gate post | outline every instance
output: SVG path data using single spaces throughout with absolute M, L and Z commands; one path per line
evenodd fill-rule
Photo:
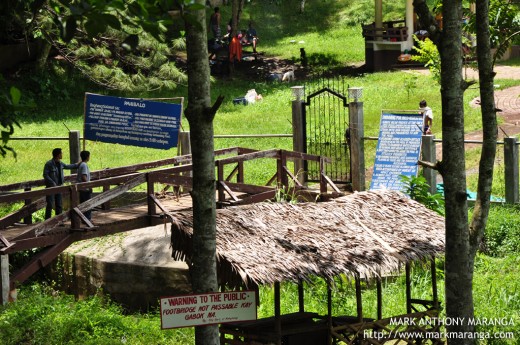
M 519 155 L 517 141 L 516 137 L 511 137 L 509 138 L 504 138 L 504 150 L 505 172 L 505 195 L 506 203 L 513 204 L 519 202 Z
M 298 152 L 305 152 L 304 139 L 305 141 L 304 128 L 303 112 L 304 102 L 300 99 L 303 95 L 303 86 L 296 86 L 291 88 L 296 99 L 292 101 L 292 120 L 293 142 L 293 151 Z M 294 159 L 294 174 L 297 178 L 300 183 L 304 185 L 306 178 L 304 168 L 303 160 L 299 159 Z
M 0 291 L 1 289 L 0 300 L 1 304 L 4 305 L 8 303 L 9 297 L 10 288 L 9 277 L 9 268 L 8 255 L 3 254 L 5 255 L 0 255 Z
M 364 123 L 363 102 L 357 102 L 357 100 L 349 103 L 349 116 L 350 142 L 349 144 L 351 148 L 351 173 L 352 187 L 353 191 L 365 191 L 365 170 L 364 147 Z
M 422 160 L 425 161 L 435 163 L 436 161 L 436 149 L 434 141 L 435 136 L 431 135 L 422 135 L 422 145 L 421 149 L 422 153 Z M 436 170 L 429 168 L 423 167 L 423 175 L 427 182 L 430 187 L 429 191 L 432 195 L 437 193 L 436 182 L 437 176 Z

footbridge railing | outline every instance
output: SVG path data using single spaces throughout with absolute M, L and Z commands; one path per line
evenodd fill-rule
M 92 172 L 90 182 L 72 184 L 44 189 L 44 179 L 23 182 L 0 186 L 0 204 L 10 205 L 15 210 L 0 219 L 0 256 L 36 248 L 45 248 L 33 257 L 28 264 L 10 275 L 9 285 L 12 290 L 41 268 L 47 265 L 73 242 L 162 223 L 164 217 L 175 218 L 157 196 L 172 186 L 174 193 L 184 193 L 190 190 L 193 186 L 191 155 L 185 155 L 169 159 Z M 324 165 L 330 162 L 329 158 L 296 152 L 281 150 L 258 151 L 244 148 L 236 147 L 215 151 L 217 207 L 221 207 L 258 202 L 268 199 L 272 199 L 281 187 L 294 196 L 298 193 L 312 195 L 312 199 L 326 198 L 342 195 L 340 191 L 324 173 Z M 84 215 L 84 211 L 103 206 L 106 212 L 111 212 L 110 202 L 126 193 L 146 184 L 146 193 L 147 211 L 145 215 L 114 224 L 104 222 L 97 224 L 95 215 L 92 223 Z M 271 177 L 265 185 L 246 184 L 244 163 L 259 159 L 276 159 L 276 166 Z M 306 160 L 318 162 L 322 171 L 319 184 L 314 188 L 302 185 L 297 177 L 290 170 L 289 161 Z M 32 214 L 45 207 L 45 196 L 59 193 L 68 199 L 69 205 L 67 211 L 41 222 L 33 223 Z M 87 188 L 103 189 L 89 200 L 79 203 L 79 190 Z M 76 179 L 75 175 L 66 176 L 65 182 L 72 182 Z M 163 184 L 161 192 L 155 190 L 158 183 Z M 1 265 L 2 273 L 9 269 Z

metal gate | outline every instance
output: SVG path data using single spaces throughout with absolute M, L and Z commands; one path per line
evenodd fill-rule
M 334 183 L 347 184 L 351 182 L 350 152 L 349 139 L 349 124 L 348 103 L 344 79 L 320 79 L 319 83 L 305 84 L 305 100 L 302 104 L 305 152 L 311 154 L 325 156 L 332 159 L 332 164 L 325 164 L 325 173 Z M 307 180 L 312 182 L 320 180 L 320 168 L 317 162 L 306 162 Z

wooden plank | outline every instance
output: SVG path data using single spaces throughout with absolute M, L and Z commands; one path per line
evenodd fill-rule
M 225 158 L 215 161 L 216 167 L 220 163 L 225 165 L 226 164 L 242 162 L 255 159 L 262 158 L 278 158 L 280 154 L 280 150 L 271 149 L 273 150 L 260 151 L 251 153 L 248 153 L 237 156 Z
M 192 188 L 193 182 L 192 184 L 193 178 L 188 176 L 173 175 L 165 173 L 160 172 L 162 173 L 153 172 L 155 173 L 150 173 L 150 177 L 152 182 L 154 182 L 172 185 L 183 186 L 188 188 Z
M 230 204 L 235 205 L 241 205 L 255 203 L 264 201 L 270 199 L 274 198 L 276 194 L 276 190 L 273 190 L 269 191 L 257 194 L 247 197 L 243 198 L 236 202 L 230 202 Z
M 0 234 L 0 245 L 5 248 L 6 247 L 10 247 L 12 245 L 4 236 Z
M 69 192 L 69 186 L 59 186 L 55 187 L 52 187 L 38 190 L 22 192 L 17 193 L 7 194 L 0 196 L 0 203 L 10 203 L 19 201 L 23 201 L 26 199 L 37 199 L 43 197 L 47 195 L 56 194 L 60 194 L 67 195 Z
M 341 192 L 331 179 L 326 175 L 322 172 L 322 178 L 326 181 L 328 185 L 330 185 L 333 190 L 338 193 L 342 193 Z
M 226 182 L 226 184 L 232 191 L 237 192 L 252 194 L 262 193 L 263 192 L 272 191 L 274 187 L 266 186 L 259 186 L 247 184 L 240 183 Z
M 292 180 L 298 187 L 303 187 L 303 186 L 300 182 L 289 170 L 285 165 L 283 168 L 285 172 Z
M 224 190 L 235 202 L 240 200 L 236 197 L 236 196 L 227 185 L 224 181 L 219 181 L 219 183 Z
M 328 157 L 321 156 L 304 153 L 302 152 L 290 151 L 282 150 L 285 152 L 286 156 L 292 160 L 297 159 L 301 159 L 319 162 L 320 158 L 324 160 L 324 162 L 328 163 L 332 163 L 332 159 Z
M 43 252 L 37 254 L 25 265 L 17 271 L 13 273 L 10 279 L 10 283 L 11 289 L 14 289 L 21 284 L 33 274 L 50 263 L 53 260 L 75 241 L 73 234 L 69 234 L 57 244 Z
M 93 228 L 95 227 L 91 222 L 89 219 L 87 219 L 83 213 L 83 212 L 80 211 L 78 207 L 74 207 L 73 210 L 81 219 L 89 228 Z
M 45 198 L 40 198 L 34 202 L 22 207 L 22 208 L 17 211 L 6 216 L 0 219 L 0 229 L 4 229 L 10 226 L 24 218 L 30 216 L 35 212 L 44 207 L 45 207 L 46 203 Z
M 78 205 L 78 209 L 82 212 L 86 211 L 102 204 L 120 195 L 121 195 L 137 186 L 146 182 L 146 174 L 141 173 L 129 181 L 108 191 L 98 195 Z

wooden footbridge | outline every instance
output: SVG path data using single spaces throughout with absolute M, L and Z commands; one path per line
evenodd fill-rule
M 192 186 L 192 172 L 191 154 L 163 160 L 91 172 L 91 182 L 73 184 L 76 175 L 66 176 L 66 185 L 44 189 L 44 179 L 0 186 L 0 204 L 9 205 L 14 211 L 0 219 L 0 243 L 2 302 L 6 302 L 6 292 L 13 290 L 41 268 L 47 265 L 70 245 L 77 241 L 155 225 L 171 220 L 178 210 L 191 208 L 190 190 Z M 284 190 L 292 195 L 305 196 L 310 200 L 323 199 L 343 194 L 325 174 L 324 165 L 330 162 L 329 158 L 283 150 L 259 151 L 236 147 L 215 151 L 217 207 L 223 207 L 258 202 L 274 198 L 277 192 Z M 259 159 L 276 159 L 276 168 L 266 185 L 245 184 L 244 162 Z M 295 176 L 288 168 L 289 161 L 318 161 L 321 171 L 318 189 L 310 189 L 300 182 L 301 176 Z M 32 214 L 46 206 L 45 196 L 62 193 L 69 206 L 66 211 L 42 222 L 34 223 Z M 42 247 L 24 266 L 13 272 L 8 269 L 8 254 L 29 250 Z M 101 191 L 88 201 L 80 203 L 78 190 L 83 188 L 94 188 Z M 92 223 L 84 216 L 84 212 L 93 208 Z

